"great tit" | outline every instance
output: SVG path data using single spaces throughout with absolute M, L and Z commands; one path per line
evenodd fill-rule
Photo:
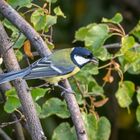
M 72 76 L 78 72 L 79 72 L 82 67 L 86 64 L 90 62 L 97 64 L 98 62 L 97 60 L 90 51 L 85 48 L 80 47 L 76 47 L 74 48 L 69 48 L 58 50 L 53 53 L 49 56 L 48 57 L 44 57 L 38 60 L 32 64 L 28 67 L 24 69 L 17 71 L 13 71 L 6 73 L 0 74 L 0 84 L 13 80 L 14 80 L 18 78 L 22 78 L 26 80 L 31 79 L 42 79 L 51 84 L 56 84 L 61 80 L 66 79 Z

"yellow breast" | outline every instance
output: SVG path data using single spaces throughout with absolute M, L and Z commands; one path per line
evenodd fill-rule
M 80 71 L 80 68 L 76 67 L 71 73 L 65 75 L 53 77 L 43 79 L 45 80 L 45 81 L 51 84 L 56 84 L 57 83 L 61 80 L 67 79 L 68 78 L 74 75 Z

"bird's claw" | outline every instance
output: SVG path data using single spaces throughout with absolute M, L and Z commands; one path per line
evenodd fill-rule
M 66 89 L 61 92 L 61 96 L 63 96 L 65 94 L 74 94 L 76 93 L 72 90 L 70 89 Z

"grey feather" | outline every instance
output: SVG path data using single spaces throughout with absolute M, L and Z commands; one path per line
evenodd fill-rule
M 6 73 L 0 74 L 0 84 L 13 80 L 17 79 L 18 78 L 22 78 L 26 75 L 29 74 L 30 70 L 29 72 L 29 68 L 28 70 L 27 68 L 22 70 L 17 71 L 13 71 Z
M 62 72 L 61 73 L 57 70 L 53 69 L 49 64 L 49 66 L 39 67 L 40 68 L 34 67 L 36 68 L 31 68 L 30 73 L 24 76 L 23 78 L 26 79 L 32 79 L 43 78 L 47 77 L 45 78 L 49 77 L 47 78 L 52 77 L 53 77 L 61 75 L 64 75 L 71 72 L 72 70 L 73 72 L 74 67 L 67 67 L 69 68 L 65 67 L 59 66 L 56 68 L 58 69 Z
M 35 79 L 39 78 L 52 77 L 61 75 L 65 75 L 65 74 L 69 73 L 74 70 L 75 66 L 74 68 L 74 65 L 67 66 L 67 67 L 60 64 L 60 63 L 55 64 L 53 63 L 52 65 L 52 61 L 50 61 L 47 57 L 43 57 L 45 58 L 42 58 L 35 62 L 29 67 L 30 71 L 30 72 L 22 78 L 27 79 Z

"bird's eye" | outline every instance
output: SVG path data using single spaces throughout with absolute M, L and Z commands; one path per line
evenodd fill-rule
M 90 55 L 86 55 L 85 58 L 92 58 L 92 54 L 88 54 Z
M 85 58 L 89 58 L 86 54 Z

